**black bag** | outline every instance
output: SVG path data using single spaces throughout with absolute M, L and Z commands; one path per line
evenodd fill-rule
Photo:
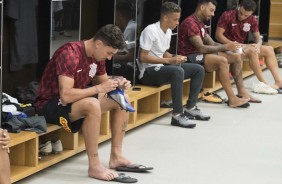
M 131 62 L 115 62 L 113 65 L 113 75 L 118 76 L 122 76 L 131 82 L 132 85 L 135 85 L 139 83 L 138 74 L 139 76 L 139 71 L 135 63 Z
M 18 97 L 17 97 L 20 103 L 29 103 L 33 104 L 35 101 L 37 95 L 37 91 L 38 89 L 39 83 L 35 81 L 31 81 L 27 87 L 23 87 L 19 86 L 17 88 L 17 93 Z

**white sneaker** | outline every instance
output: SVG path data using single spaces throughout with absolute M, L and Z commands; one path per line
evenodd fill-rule
M 39 145 L 39 154 L 42 155 L 47 155 L 51 154 L 52 150 L 52 148 L 51 141 L 46 141 L 48 142 Z
M 179 114 L 175 116 L 174 115 L 172 116 L 171 125 L 173 126 L 177 126 L 185 128 L 192 128 L 196 127 L 196 124 L 192 121 L 186 116 L 184 115 L 186 114 L 183 113 Z
M 62 152 L 63 150 L 62 144 L 60 140 L 55 141 L 57 142 L 51 142 L 52 146 L 52 153 L 57 154 Z
M 252 88 L 253 90 L 253 92 L 262 94 L 266 94 L 273 95 L 278 93 L 278 91 L 277 90 L 272 88 L 268 85 L 262 82 L 257 83 L 256 84 L 254 83 Z
M 165 101 L 161 101 L 160 106 L 162 108 L 172 108 L 172 101 L 171 100 L 167 101 L 163 100 Z
M 206 121 L 210 119 L 210 116 L 201 112 L 201 110 L 196 107 L 198 106 L 195 106 L 191 109 L 186 109 L 188 108 L 184 107 L 184 113 L 189 119 L 202 120 Z

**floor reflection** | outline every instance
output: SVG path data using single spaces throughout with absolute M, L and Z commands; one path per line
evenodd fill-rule
M 51 39 L 51 45 L 50 52 L 50 56 L 52 56 L 57 49 L 65 43 L 69 42 L 78 41 L 79 39 L 79 30 L 69 30 L 67 31 L 70 36 L 71 34 L 71 37 L 67 37 L 63 35 L 57 34 L 52 38 Z

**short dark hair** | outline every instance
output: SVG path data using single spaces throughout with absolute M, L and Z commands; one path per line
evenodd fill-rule
M 217 1 L 215 0 L 198 0 L 198 5 L 206 4 L 211 3 L 215 5 L 216 7 L 217 5 Z
M 256 2 L 252 0 L 242 0 L 240 4 L 240 6 L 242 6 L 246 11 L 250 11 L 254 12 L 256 10 L 257 6 Z
M 94 42 L 96 40 L 100 40 L 106 45 L 114 48 L 117 49 L 121 50 L 125 48 L 126 44 L 125 43 L 124 36 L 122 32 L 118 26 L 112 24 L 108 24 L 99 29 L 93 38 Z
M 161 10 L 161 16 L 164 15 L 166 15 L 172 13 L 180 13 L 181 11 L 181 9 L 176 3 L 168 1 L 166 3 L 165 1 L 162 5 Z

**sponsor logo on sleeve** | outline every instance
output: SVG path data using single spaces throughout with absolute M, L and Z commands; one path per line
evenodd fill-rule
M 205 36 L 205 29 L 203 28 L 201 28 L 201 32 L 203 39 Z
M 71 131 L 68 125 L 68 121 L 63 117 L 62 118 L 61 116 L 59 121 L 61 122 L 59 122 L 66 131 L 71 132 Z

